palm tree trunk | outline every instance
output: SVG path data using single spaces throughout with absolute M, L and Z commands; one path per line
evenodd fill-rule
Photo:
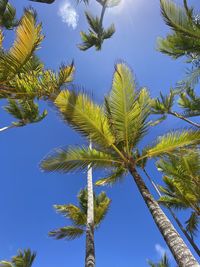
M 133 177 L 136 184 L 153 218 L 161 233 L 173 255 L 179 267 L 196 267 L 200 266 L 186 245 L 173 226 L 162 210 L 149 191 L 141 177 L 136 170 L 134 162 L 131 162 L 129 166 L 129 171 Z
M 7 127 L 0 128 L 0 132 L 2 132 L 10 129 L 13 128 L 18 127 L 14 125 L 9 125 L 11 126 L 5 126 Z
M 168 206 L 166 206 L 172 216 L 176 222 L 180 229 L 188 240 L 195 251 L 198 255 L 200 258 L 200 251 L 198 247 L 194 241 L 190 236 L 182 224 L 177 217 L 173 210 Z M 153 180 L 149 175 L 145 169 L 143 169 L 144 172 L 150 181 L 160 198 L 162 195 L 159 189 L 156 184 L 155 184 Z
M 93 188 L 92 169 L 90 165 L 88 166 L 87 181 L 88 200 L 87 217 L 86 236 L 86 252 L 85 263 L 85 267 L 95 267 L 95 254 L 94 235 L 94 199 Z M 92 148 L 92 144 L 90 140 L 90 148 Z

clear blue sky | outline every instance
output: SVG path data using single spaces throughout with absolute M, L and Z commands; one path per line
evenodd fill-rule
M 0 206 L 1 217 L 0 224 L 0 259 L 7 259 L 16 254 L 18 248 L 30 248 L 37 251 L 37 258 L 34 267 L 80 267 L 84 265 L 85 247 L 85 237 L 70 242 L 64 241 L 56 241 L 48 237 L 48 230 L 67 225 L 68 221 L 55 213 L 51 205 L 55 204 L 76 203 L 76 196 L 78 192 L 86 183 L 86 173 L 61 175 L 57 174 L 45 174 L 40 171 L 38 166 L 41 159 L 55 147 L 73 144 L 80 144 L 84 142 L 77 134 L 65 125 L 57 116 L 51 107 L 47 107 L 49 111 L 48 117 L 40 123 L 2 133 L 0 138 L 1 148 L 1 183 Z M 87 27 L 83 13 L 83 6 L 75 6 L 75 0 L 69 0 L 79 14 L 78 28 L 74 29 L 63 22 L 58 13 L 59 8 L 68 1 L 58 0 L 52 5 L 46 5 L 31 3 L 37 11 L 39 20 L 43 22 L 43 31 L 46 37 L 39 51 L 41 57 L 47 66 L 56 70 L 62 62 L 70 62 L 74 58 L 76 69 L 74 84 L 82 86 L 93 93 L 95 100 L 100 103 L 110 88 L 114 65 L 119 60 L 126 61 L 134 71 L 139 85 L 148 87 L 152 96 L 157 96 L 160 90 L 164 93 L 180 79 L 184 76 L 186 66 L 182 60 L 174 61 L 156 51 L 156 37 L 165 35 L 169 30 L 160 17 L 159 0 L 126 0 L 123 6 L 107 13 L 105 23 L 108 24 L 114 21 L 117 31 L 113 38 L 105 43 L 101 52 L 97 52 L 92 49 L 86 52 L 80 52 L 75 45 L 80 42 L 79 32 Z M 165 243 L 155 225 L 132 179 L 129 175 L 124 182 L 111 188 L 103 188 L 112 199 L 110 212 L 95 235 L 97 267 L 146 267 L 146 259 L 158 260 L 160 256 L 158 251 L 166 248 Z M 179 128 L 184 125 L 179 121 L 171 118 L 151 131 L 142 144 L 143 145 L 154 140 L 159 134 L 163 134 L 170 129 Z M 16 7 L 19 16 L 22 12 L 23 7 L 30 4 L 27 0 L 13 1 L 12 2 Z M 162 179 L 151 162 L 148 171 L 158 182 Z M 1 111 L 1 127 L 11 124 L 11 118 Z M 4 44 L 8 45 L 13 36 L 6 32 L 6 40 Z M 103 173 L 95 172 L 93 178 L 98 179 Z M 92 7 L 93 12 L 99 12 L 94 3 Z M 199 236 L 196 243 L 200 241 Z M 197 3 L 197 0 L 190 3 Z M 42 104 L 43 109 L 46 104 Z

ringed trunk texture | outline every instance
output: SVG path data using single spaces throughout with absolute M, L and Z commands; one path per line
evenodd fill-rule
M 95 254 L 94 235 L 94 199 L 93 188 L 92 169 L 90 165 L 88 166 L 87 181 L 87 186 L 88 198 L 87 217 L 86 236 L 86 252 L 85 263 L 85 267 L 95 267 Z M 90 149 L 92 146 L 91 141 L 90 143 Z
M 200 251 L 198 247 L 194 241 L 190 236 L 174 212 L 169 206 L 166 206 L 169 211 L 176 222 L 180 229 L 188 240 L 195 251 L 200 258 Z M 150 181 L 160 198 L 162 195 L 156 184 L 155 184 L 153 180 L 149 175 L 145 169 L 143 169 L 144 172 Z
M 146 204 L 150 211 L 152 216 L 162 235 L 174 257 L 179 267 L 200 267 L 200 266 L 188 248 L 171 223 L 162 210 L 149 191 L 141 177 L 138 173 L 135 168 L 134 163 L 129 165 L 129 170 L 134 179 L 137 186 Z

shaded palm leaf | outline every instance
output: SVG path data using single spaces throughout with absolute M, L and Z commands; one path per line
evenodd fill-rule
M 62 227 L 55 230 L 49 232 L 49 236 L 54 238 L 58 240 L 61 239 L 72 240 L 77 238 L 81 236 L 84 232 L 84 230 L 80 228 L 72 226 L 67 226 L 69 227 Z

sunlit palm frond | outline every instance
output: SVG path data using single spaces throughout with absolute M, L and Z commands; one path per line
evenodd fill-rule
M 118 182 L 123 181 L 123 180 L 125 177 L 127 173 L 127 170 L 125 168 L 121 167 L 120 167 L 116 169 L 115 169 L 104 178 L 97 180 L 95 184 L 97 186 L 111 185 L 111 186 Z
M 0 261 L 0 267 L 14 267 L 11 262 L 5 261 Z
M 90 165 L 94 168 L 104 167 L 102 168 L 113 166 L 113 167 L 118 166 L 119 166 L 123 163 L 118 158 L 114 158 L 112 154 L 107 154 L 103 152 L 85 147 L 81 147 L 77 148 L 69 148 L 68 150 L 62 149 L 58 149 L 51 155 L 47 157 L 41 163 L 41 168 L 46 171 L 54 171 L 65 172 L 81 170 L 85 169 Z
M 73 91 L 66 90 L 61 92 L 58 96 L 55 101 L 55 105 L 56 105 L 63 116 L 64 120 L 65 120 L 76 130 L 88 138 L 91 138 L 92 141 L 104 147 L 111 146 L 114 142 L 114 138 L 110 131 L 108 121 L 106 117 L 103 112 L 102 108 L 97 105 L 85 94 L 77 93 Z
M 165 253 L 159 263 L 153 263 L 152 261 L 148 261 L 148 264 L 152 267 L 170 267 L 169 259 L 168 258 L 166 254 Z
M 49 236 L 54 238 L 58 240 L 61 239 L 72 240 L 77 238 L 83 235 L 84 231 L 83 229 L 78 227 L 72 226 L 68 226 L 66 227 L 62 227 L 49 232 Z
M 60 213 L 72 221 L 74 225 L 79 226 L 84 226 L 86 224 L 87 218 L 86 214 L 78 207 L 74 205 L 70 204 L 68 205 L 54 205 L 54 207 L 56 210 L 56 211 Z
M 109 96 L 106 100 L 107 108 L 109 105 L 109 120 L 111 117 L 112 123 L 112 128 L 114 128 L 116 137 L 116 143 L 123 143 L 126 153 L 130 153 L 133 145 L 137 143 L 137 139 L 141 132 L 144 127 L 146 115 L 146 107 L 148 104 L 148 94 L 146 89 L 142 89 L 139 93 L 139 97 L 136 91 L 136 86 L 133 75 L 130 69 L 124 64 L 117 64 L 115 70 L 111 92 Z
M 152 146 L 146 149 L 146 156 L 151 158 L 152 157 L 156 157 L 172 153 L 179 148 L 200 144 L 200 131 L 198 130 L 185 130 L 181 132 L 176 131 L 172 132 L 171 132 L 163 136 L 159 137 L 155 145 Z
M 16 38 L 14 43 L 10 50 L 6 53 L 0 56 L 0 65 L 1 81 L 9 80 L 9 79 L 13 78 L 30 59 L 32 57 L 33 53 L 42 41 L 43 37 L 41 33 L 41 25 L 36 25 L 36 17 L 35 13 L 31 10 L 25 10 L 24 16 L 23 16 L 21 21 L 16 31 Z

